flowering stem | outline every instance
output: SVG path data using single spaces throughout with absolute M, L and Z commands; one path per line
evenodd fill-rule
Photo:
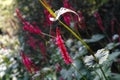
M 53 36 L 42 32 L 41 34 L 42 34 L 49 37 L 56 38 Z
M 59 23 L 60 23 L 69 31 L 80 41 L 81 41 L 81 42 L 90 52 L 94 58 L 97 63 L 97 65 L 98 63 L 99 65 L 98 60 L 95 56 L 94 53 L 87 44 L 83 41 L 81 37 L 79 36 L 71 29 L 65 24 L 61 21 L 59 20 L 58 19 Z M 107 80 L 107 78 L 101 66 L 100 68 L 101 72 L 102 72 L 105 79 Z M 74 66 L 74 65 L 73 64 L 73 66 Z
M 72 29 L 62 22 L 63 21 L 58 20 L 60 24 L 61 24 L 70 32 L 80 41 L 81 41 L 81 42 L 89 51 L 94 58 L 97 63 L 99 64 L 98 60 L 95 56 L 94 53 L 87 44 L 83 41 L 81 37 L 76 34 Z M 56 17 L 55 13 L 53 11 L 50 7 L 46 2 L 46 0 L 39 0 L 44 7 L 48 10 L 53 17 Z M 100 66 L 100 69 L 102 72 L 106 80 L 107 80 L 107 79 L 104 72 Z M 76 66 L 75 68 L 73 64 L 73 66 L 76 70 L 77 69 Z M 84 80 L 87 80 L 84 78 L 83 76 Z M 79 73 L 81 74 L 80 71 Z M 77 71 L 78 71 L 79 70 L 77 70 Z
M 77 72 L 81 75 L 84 80 L 86 80 L 86 79 L 83 75 L 76 67 L 76 65 L 75 67 L 73 63 L 72 65 Z
M 61 24 L 69 31 L 80 41 L 81 41 L 81 42 L 90 52 L 94 58 L 96 62 L 97 61 L 98 62 L 97 58 L 95 57 L 94 53 L 87 44 L 83 41 L 81 37 L 77 35 L 74 31 L 61 21 L 59 20 L 58 20 L 60 24 Z
M 76 34 L 72 29 L 62 22 L 63 21 L 58 20 L 60 24 L 61 24 L 69 31 L 80 41 L 81 41 L 81 42 L 90 52 L 94 58 L 97 63 L 98 61 L 96 57 L 95 57 L 94 53 L 87 44 L 83 41 L 81 37 Z M 53 17 L 56 17 L 55 13 L 53 11 L 50 7 L 46 2 L 46 0 L 39 0 L 42 5 L 48 10 Z

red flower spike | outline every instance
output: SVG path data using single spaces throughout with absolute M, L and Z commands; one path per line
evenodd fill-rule
M 69 13 L 67 13 L 63 15 L 64 20 L 67 25 L 70 26 L 71 16 Z
M 20 55 L 21 55 L 23 63 L 28 71 L 31 73 L 37 73 L 35 72 L 39 71 L 38 67 L 34 66 L 36 65 L 34 64 L 33 63 L 30 59 L 30 58 L 25 55 L 23 51 L 21 51 Z
M 37 26 L 34 26 L 29 23 L 30 22 L 25 22 L 24 25 L 23 29 L 26 31 L 30 31 L 28 32 L 35 34 L 40 34 L 41 36 L 42 32 Z
M 28 22 L 24 20 L 19 10 L 20 9 L 16 9 L 16 13 L 18 17 L 22 22 L 24 25 L 23 29 L 26 31 L 27 31 L 31 32 L 29 33 L 40 34 L 41 36 L 42 32 L 38 27 L 39 26 L 34 26 L 32 25 Z
M 60 31 L 57 27 L 56 32 L 56 44 L 58 45 L 58 49 L 59 48 L 63 58 L 66 64 L 69 64 L 73 62 L 73 61 L 69 55 L 64 44 L 64 42 L 61 37 L 60 32 Z
M 43 56 L 46 61 L 46 50 L 45 46 L 43 42 L 40 42 L 40 49 Z
M 74 15 L 76 16 L 74 16 L 69 13 L 66 13 L 62 15 L 66 24 L 69 26 L 70 26 L 71 21 L 74 21 L 74 25 L 76 29 L 79 24 L 82 26 L 82 30 L 84 26 L 85 27 L 86 26 L 84 22 L 84 20 L 83 20 L 80 22 L 79 23 L 80 19 L 79 21 L 78 16 Z M 75 11 L 75 10 L 71 5 L 69 2 L 69 0 L 64 0 L 63 3 L 64 7 L 72 10 Z M 81 20 L 81 16 L 79 14 L 80 18 Z M 83 17 L 83 16 L 82 15 L 82 17 Z
M 114 33 L 114 28 L 115 20 L 113 18 L 111 21 L 111 31 L 113 35 Z
M 72 17 L 71 14 L 67 13 L 63 15 L 64 20 L 68 26 L 70 26 L 70 22 Z M 74 10 L 74 8 L 70 5 L 68 0 L 65 0 L 63 1 L 64 7 L 69 9 Z
M 105 30 L 105 29 L 102 23 L 102 20 L 98 12 L 95 12 L 94 17 L 96 17 L 97 21 L 98 24 L 100 29 L 103 31 Z
M 120 29 L 118 29 L 118 31 L 119 37 L 120 35 Z M 119 43 L 120 41 L 120 37 L 119 38 Z
M 49 10 L 44 9 L 45 19 L 44 24 L 45 28 L 46 26 L 50 26 L 53 22 L 48 19 L 53 16 L 47 11 Z
M 119 27 L 120 25 L 117 19 L 115 18 L 114 17 L 111 21 L 111 30 L 112 34 L 114 34 L 115 24 L 118 24 Z M 120 29 L 117 29 L 117 34 L 119 34 L 120 37 L 120 35 Z M 120 38 L 119 36 L 119 41 L 120 43 Z
M 27 44 L 31 45 L 29 46 L 32 47 L 35 51 L 36 49 L 38 40 L 34 38 L 31 36 L 30 35 L 28 42 L 27 40 Z
M 64 0 L 63 3 L 64 7 L 72 10 L 75 10 L 71 5 L 69 2 L 69 0 Z

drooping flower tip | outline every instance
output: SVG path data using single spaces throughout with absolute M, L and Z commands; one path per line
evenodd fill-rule
M 62 56 L 66 64 L 69 64 L 73 62 L 73 61 L 69 55 L 66 48 L 64 44 L 64 42 L 61 37 L 59 29 L 57 27 L 56 32 L 56 43 L 58 47 L 60 50 Z
M 25 21 L 22 16 L 19 9 L 17 7 L 16 9 L 16 13 L 18 18 L 24 23 Z
M 85 29 L 86 27 L 86 25 L 84 17 L 82 12 L 80 11 L 78 11 L 78 14 L 80 18 L 79 24 L 81 29 Z
M 18 8 L 16 8 L 16 13 L 19 14 L 20 13 Z
M 50 17 L 50 20 L 53 21 L 57 21 L 60 17 L 62 15 L 69 12 L 72 13 L 73 13 L 78 16 L 78 20 L 80 21 L 80 18 L 78 14 L 74 11 L 70 9 L 64 8 L 66 7 L 61 7 L 59 10 L 55 11 L 55 13 L 56 17 L 54 18 L 55 17 Z

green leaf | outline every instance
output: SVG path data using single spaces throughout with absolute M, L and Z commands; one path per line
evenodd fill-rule
M 77 59 L 77 60 L 74 61 L 73 65 L 78 69 L 79 69 L 83 66 L 82 65 L 81 61 Z
M 70 70 L 62 69 L 61 74 L 63 78 L 68 80 L 72 80 L 72 74 L 74 70 L 73 68 L 68 69 Z
M 120 45 L 120 43 L 110 43 L 105 47 L 110 50 L 111 50 L 116 47 Z
M 109 56 L 109 60 L 113 61 L 114 60 L 118 57 L 119 54 L 120 56 L 120 51 L 116 52 L 112 52 Z
M 27 72 L 25 72 L 24 75 L 24 80 L 29 80 L 29 76 Z
M 111 80 L 120 80 L 120 74 L 115 73 L 111 73 L 112 77 L 111 76 Z
M 99 41 L 105 37 L 105 36 L 101 34 L 98 34 L 94 35 L 90 38 L 92 39 L 84 39 L 85 42 L 90 43 L 96 42 Z

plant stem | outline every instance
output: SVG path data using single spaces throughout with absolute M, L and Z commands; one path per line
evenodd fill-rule
M 60 24 L 61 24 L 69 31 L 80 41 L 81 41 L 81 42 L 90 52 L 94 58 L 97 63 L 98 61 L 96 57 L 95 57 L 94 53 L 87 44 L 83 41 L 81 37 L 76 34 L 72 29 L 62 22 L 63 21 L 58 20 Z M 55 13 L 53 11 L 50 7 L 46 2 L 46 0 L 39 0 L 42 5 L 48 10 L 53 17 L 56 17 Z
M 95 73 L 99 76 L 100 80 L 101 80 L 101 78 L 98 72 L 96 70 Z
M 105 79 L 106 80 L 108 80 L 106 76 L 104 71 L 103 70 L 101 66 L 99 66 L 100 69 L 103 74 L 103 75 Z
M 82 74 L 77 68 L 76 65 L 75 67 L 73 63 L 72 65 L 77 72 L 81 75 L 84 80 L 86 80 L 86 79 Z
M 98 62 L 97 58 L 95 57 L 94 53 L 87 44 L 83 41 L 81 37 L 76 34 L 72 29 L 62 22 L 63 21 L 58 20 L 60 24 L 61 24 L 69 31 L 80 41 L 81 41 L 81 42 L 90 52 L 94 58 L 96 62 L 97 61 Z
M 99 64 L 98 60 L 95 56 L 94 53 L 87 44 L 83 41 L 81 37 L 77 35 L 74 31 L 61 21 L 59 19 L 59 23 L 60 23 L 69 31 L 80 41 L 81 41 L 81 42 L 90 52 L 94 58 L 97 63 L 98 64 Z M 105 79 L 107 80 L 107 78 L 101 66 L 100 68 L 101 72 L 102 72 Z
M 53 36 L 42 32 L 41 34 L 42 34 L 49 37 L 56 38 Z
M 76 34 L 72 29 L 62 22 L 63 21 L 58 20 L 60 24 L 61 24 L 70 32 L 80 41 L 81 41 L 81 42 L 89 51 L 94 58 L 97 63 L 99 64 L 99 62 L 95 55 L 94 54 L 94 53 L 87 44 L 83 41 L 81 37 Z M 44 7 L 48 10 L 53 17 L 56 17 L 55 13 L 53 11 L 50 7 L 46 2 L 46 0 L 39 0 Z M 107 80 L 107 78 L 101 66 L 100 65 L 100 70 L 101 70 L 106 80 Z M 76 69 L 77 69 L 74 65 L 72 66 Z M 79 71 L 78 69 L 77 71 L 82 75 Z M 84 80 L 86 80 L 84 77 L 83 75 Z M 45 35 L 46 35 L 46 34 L 45 33 Z M 49 35 L 48 34 L 48 36 L 49 36 Z M 50 35 L 50 37 L 51 37 L 51 36 Z

